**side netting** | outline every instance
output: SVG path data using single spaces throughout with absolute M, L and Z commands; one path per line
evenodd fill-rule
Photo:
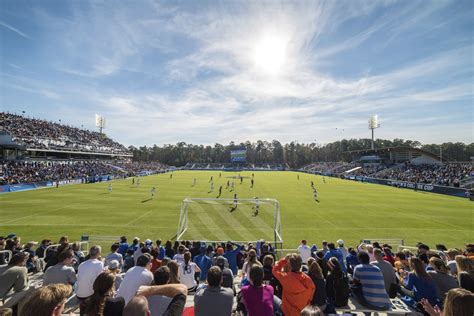
M 264 240 L 274 243 L 275 248 L 282 248 L 283 241 L 282 237 L 281 228 L 280 206 L 278 200 L 269 198 L 253 199 L 238 199 L 236 204 L 232 198 L 185 198 L 182 203 L 178 227 L 176 237 L 177 240 L 191 240 L 213 242 L 223 242 L 230 241 L 243 243 L 251 241 Z

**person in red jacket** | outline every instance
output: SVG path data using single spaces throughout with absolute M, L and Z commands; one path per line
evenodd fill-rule
M 298 254 L 291 254 L 277 262 L 272 271 L 274 276 L 279 280 L 282 285 L 283 289 L 282 304 L 281 308 L 285 316 L 299 316 L 306 305 L 310 304 L 315 290 L 315 285 L 309 276 L 301 272 L 302 260 L 301 256 Z

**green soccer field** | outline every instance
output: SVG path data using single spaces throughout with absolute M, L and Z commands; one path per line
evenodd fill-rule
M 324 184 L 320 176 L 291 172 L 255 172 L 255 187 L 250 189 L 251 172 L 240 172 L 244 179 L 243 183 L 230 177 L 238 176 L 237 172 L 222 172 L 221 178 L 218 171 L 176 171 L 171 180 L 169 174 L 142 177 L 140 187 L 132 186 L 132 179 L 112 181 L 113 193 L 108 193 L 108 183 L 73 185 L 40 190 L 20 192 L 0 195 L 0 236 L 13 232 L 22 237 L 22 241 L 39 240 L 47 237 L 56 240 L 62 235 L 67 235 L 73 240 L 78 240 L 81 235 L 102 236 L 126 236 L 166 240 L 174 236 L 177 230 L 181 205 L 184 198 L 216 198 L 220 185 L 224 185 L 222 198 L 232 198 L 234 193 L 224 189 L 228 180 L 235 181 L 235 190 L 240 198 L 272 198 L 279 201 L 281 210 L 282 236 L 285 248 L 295 248 L 301 239 L 307 239 L 309 243 L 319 243 L 324 239 L 330 241 L 344 239 L 347 245 L 354 245 L 362 239 L 379 238 L 404 239 L 407 246 L 422 241 L 432 246 L 437 243 L 443 243 L 450 247 L 461 247 L 468 242 L 473 242 L 473 203 L 465 199 L 330 178 Z M 231 202 L 189 207 L 189 230 L 184 237 L 211 240 L 222 239 L 247 240 L 272 237 L 273 211 L 270 205 L 262 204 L 259 216 L 253 217 L 253 204 L 240 204 L 236 211 L 230 212 Z M 314 201 L 310 181 L 314 181 L 319 193 L 319 203 Z M 149 199 L 151 186 L 157 186 L 157 194 L 153 200 Z M 209 178 L 214 177 L 214 191 L 210 192 Z M 194 177 L 198 183 L 193 186 Z

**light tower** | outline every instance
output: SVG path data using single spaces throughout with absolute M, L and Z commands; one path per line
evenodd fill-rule
M 106 127 L 106 119 L 102 115 L 96 114 L 95 115 L 96 127 L 100 128 L 99 129 L 100 134 L 102 134 L 103 129 Z
M 374 142 L 374 129 L 379 128 L 380 126 L 380 124 L 378 122 L 378 115 L 373 115 L 373 116 L 369 118 L 368 125 L 368 127 L 371 131 L 372 140 L 371 145 L 371 149 L 373 150 L 375 149 Z

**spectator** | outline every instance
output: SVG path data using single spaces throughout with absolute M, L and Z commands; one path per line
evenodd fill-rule
M 395 259 L 391 250 L 392 249 L 388 247 L 384 247 L 383 249 L 383 253 L 384 253 L 383 259 L 391 264 L 392 266 L 393 267 L 395 263 Z
M 273 275 L 279 280 L 283 287 L 282 306 L 281 306 L 283 313 L 287 316 L 299 315 L 302 309 L 311 302 L 315 289 L 314 283 L 312 282 L 311 278 L 301 272 L 302 260 L 301 256 L 298 254 L 291 254 L 280 260 L 273 268 Z M 289 272 L 282 271 L 286 265 L 288 265 Z
M 358 258 L 357 255 L 357 250 L 356 252 L 353 248 L 349 248 L 349 253 L 346 258 L 346 268 L 348 273 L 352 274 L 355 266 L 359 264 Z
M 339 307 L 346 306 L 348 302 L 349 294 L 349 280 L 346 275 L 342 271 L 340 264 L 336 257 L 332 257 L 328 262 L 329 271 L 326 280 L 326 290 L 328 301 L 331 306 L 331 311 L 334 311 L 334 307 Z
M 195 274 L 200 272 L 201 271 L 197 265 L 193 262 L 191 260 L 191 254 L 188 250 L 184 254 L 184 262 L 180 264 L 179 265 L 179 276 L 181 283 L 185 284 L 186 285 L 188 289 L 188 294 L 189 292 L 193 292 L 196 290 L 197 284 L 196 280 L 195 279 Z
M 322 270 L 324 277 L 326 278 L 328 274 L 329 270 L 328 263 L 323 259 L 325 254 L 322 250 L 316 252 L 316 262 L 318 263 Z
M 431 257 L 430 260 L 430 266 L 435 270 L 431 271 L 428 271 L 428 275 L 432 278 L 437 288 L 438 298 L 439 302 L 444 302 L 446 294 L 450 289 L 458 287 L 458 282 L 454 277 L 449 274 L 449 269 L 446 265 L 443 260 L 435 257 Z
M 222 281 L 221 286 L 223 287 L 232 289 L 235 295 L 235 290 L 233 281 L 234 277 L 233 273 L 232 272 L 229 268 L 226 268 L 226 259 L 222 256 L 218 256 L 216 259 L 216 266 L 220 268 L 222 272 Z
M 112 260 L 116 260 L 120 263 L 119 264 L 120 269 L 123 265 L 123 255 L 118 252 L 120 245 L 119 243 L 113 243 L 111 247 L 111 253 L 108 254 L 105 259 L 105 266 L 108 266 Z
M 207 281 L 209 285 L 198 289 L 194 297 L 194 304 L 195 302 L 194 310 L 196 316 L 223 315 L 231 315 L 233 303 L 233 294 L 232 289 L 221 287 L 222 277 L 222 272 L 220 268 L 216 266 L 209 268 Z
M 241 245 L 237 245 L 237 247 L 234 251 L 233 247 L 234 243 L 229 242 L 226 246 L 226 251 L 224 255 L 224 257 L 228 260 L 229 266 L 233 273 L 233 275 L 236 275 L 238 270 L 237 265 L 237 257 L 238 253 L 242 250 L 242 246 Z
M 450 269 L 452 275 L 456 275 L 457 274 L 457 270 L 455 258 L 457 255 L 461 255 L 463 253 L 457 249 L 449 249 L 446 253 L 447 265 Z
M 39 258 L 44 258 L 45 256 L 45 251 L 47 247 L 51 244 L 51 240 L 47 239 L 43 239 L 45 240 L 42 240 L 40 245 L 36 250 L 36 254 L 38 257 Z
M 148 302 L 144 296 L 135 296 L 131 298 L 129 302 L 124 309 L 122 316 L 149 316 L 150 314 L 149 308 L 148 306 Z
M 383 255 L 381 250 L 377 248 L 378 249 L 374 249 L 374 256 L 376 260 L 372 262 L 369 263 L 379 268 L 382 273 L 387 294 L 390 293 L 390 289 L 392 285 L 397 283 L 397 279 L 392 265 L 388 262 L 383 259 Z
M 177 254 L 172 258 L 179 264 L 184 263 L 184 254 L 186 250 L 186 247 L 183 245 L 179 245 L 178 249 L 177 250 Z
M 170 270 L 170 283 L 175 284 L 182 283 L 180 282 L 179 273 L 179 265 L 176 261 L 172 260 L 168 262 L 167 265 Z
M 156 242 L 156 247 L 155 249 L 158 253 L 157 259 L 162 260 L 165 256 L 165 249 L 162 245 L 161 247 L 162 242 L 161 239 L 157 239 Z
M 174 252 L 172 246 L 172 242 L 169 240 L 167 240 L 165 244 L 165 256 L 171 258 L 175 257 L 174 256 Z
M 193 261 L 197 264 L 201 272 L 200 275 L 200 280 L 204 282 L 207 278 L 207 272 L 212 265 L 212 261 L 210 257 L 208 256 L 207 255 L 207 249 L 205 246 L 201 246 L 199 252 L 200 250 L 200 254 L 195 257 Z
M 126 305 L 131 300 L 137 291 L 140 286 L 145 285 L 150 285 L 153 280 L 153 275 L 149 270 L 151 267 L 151 256 L 148 254 L 144 254 L 138 258 L 136 266 L 127 271 L 120 286 L 118 290 L 117 295 L 124 298 Z
M 345 266 L 345 262 L 343 258 L 343 256 L 340 250 L 336 249 L 335 244 L 333 243 L 328 243 L 328 249 L 329 249 L 325 254 L 323 258 L 326 261 L 333 257 L 337 258 L 337 259 L 339 262 L 343 272 L 346 273 L 347 273 L 346 267 Z
M 121 254 L 124 257 L 129 247 L 129 244 L 127 242 L 127 237 L 125 236 L 121 236 L 120 239 L 119 248 L 117 252 Z
M 308 260 L 311 256 L 311 249 L 308 245 L 307 247 L 307 242 L 306 240 L 302 240 L 300 245 L 298 247 L 298 252 L 301 256 L 304 263 L 307 263 Z
M 86 259 L 83 252 L 82 253 L 80 242 L 74 242 L 73 244 L 72 242 L 71 249 L 73 250 L 74 254 L 73 267 L 76 272 L 77 272 L 78 268 L 79 265 L 86 260 Z
M 359 252 L 358 257 L 360 264 L 355 267 L 353 276 L 355 287 L 353 288 L 353 292 L 362 304 L 374 309 L 381 310 L 387 310 L 390 306 L 390 300 L 385 289 L 384 278 L 382 273 L 378 267 L 370 264 L 370 258 L 367 252 Z
M 457 275 L 459 286 L 474 293 L 474 265 L 472 260 L 467 257 L 462 255 L 455 256 L 457 271 Z
M 152 316 L 162 316 L 172 299 L 170 297 L 163 295 L 152 295 L 147 297 L 150 311 Z M 170 271 L 167 266 L 163 266 L 158 268 L 154 275 L 154 285 L 164 285 L 169 283 L 170 279 Z M 187 288 L 185 293 L 187 294 Z
M 72 291 L 71 285 L 61 284 L 52 284 L 35 290 L 19 308 L 18 316 L 28 316 L 32 315 L 39 316 L 59 316 L 63 313 L 67 299 Z
M 263 277 L 264 275 L 262 266 L 258 264 L 254 264 L 249 271 L 249 279 L 250 285 L 244 286 L 241 290 L 243 301 L 249 316 L 273 316 L 274 314 L 273 301 L 274 303 L 274 290 L 271 286 L 267 285 L 263 285 Z
M 324 277 L 322 273 L 322 269 L 316 261 L 313 261 L 309 266 L 308 274 L 313 282 L 315 286 L 315 291 L 311 301 L 311 305 L 318 306 L 321 310 L 325 310 L 326 308 L 327 295 L 326 292 L 326 283 Z
M 0 267 L 0 299 L 6 298 L 5 297 L 13 292 L 13 295 L 5 307 L 13 307 L 26 295 L 29 284 L 28 274 L 26 267 L 26 262 L 30 254 L 21 252 L 12 256 L 10 261 L 7 266 Z
M 348 250 L 344 245 L 344 241 L 341 239 L 339 239 L 338 241 L 337 239 L 338 249 L 341 253 L 344 261 L 344 266 L 346 266 L 347 268 L 346 259 L 349 254 L 349 252 Z
M 423 298 L 421 302 L 424 309 L 430 316 L 471 316 L 473 315 L 472 311 L 474 310 L 474 294 L 466 289 L 459 288 L 455 288 L 448 291 L 444 304 L 444 309 L 445 310 L 441 311 L 438 306 L 433 307 L 428 300 L 424 299 Z
M 76 283 L 77 279 L 75 271 L 72 266 L 74 258 L 74 253 L 72 249 L 67 249 L 63 251 L 58 255 L 59 262 L 55 265 L 48 268 L 44 274 L 43 281 L 43 285 L 56 284 L 68 284 L 73 285 Z
M 257 259 L 257 255 L 255 250 L 253 249 L 251 249 L 248 253 L 247 258 L 248 259 L 244 262 L 242 270 L 244 278 L 245 277 L 249 274 L 250 270 L 253 265 L 261 265 L 261 264 Z
M 397 285 L 397 291 L 401 294 L 406 296 L 402 299 L 411 306 L 415 306 L 417 302 L 418 302 L 423 298 L 427 299 L 432 305 L 436 305 L 438 302 L 436 289 L 436 285 L 426 271 L 421 260 L 415 257 L 409 259 L 410 264 L 410 268 L 413 270 L 408 275 L 405 282 L 403 283 L 404 287 Z
M 187 290 L 185 285 L 181 284 L 164 284 L 166 285 L 142 286 L 140 287 L 137 293 L 137 296 L 154 297 L 167 297 L 171 299 L 168 304 L 164 306 L 160 306 L 159 310 L 153 308 L 156 306 L 149 305 L 149 310 L 152 316 L 159 315 L 167 316 L 182 315 L 186 302 L 186 298 Z M 158 270 L 165 268 L 167 267 L 162 267 Z M 161 314 L 160 310 L 164 310 Z
M 109 273 L 114 274 L 115 278 L 115 285 L 114 283 L 115 291 L 117 291 L 120 287 L 121 283 L 123 280 L 123 275 L 120 271 L 120 269 L 119 262 L 116 260 L 111 260 L 108 266 Z
M 150 271 L 153 273 L 160 267 L 163 265 L 163 261 L 158 258 L 159 254 L 159 252 L 157 251 L 152 251 L 151 255 L 152 255 L 153 258 L 151 263 L 151 267 Z
M 135 261 L 133 257 L 134 252 L 133 249 L 128 248 L 124 260 L 123 271 L 126 272 L 131 268 L 135 266 Z
M 134 252 L 133 253 L 139 249 L 140 247 L 139 243 L 140 239 L 139 237 L 135 237 L 132 242 L 132 243 L 129 247 L 128 249 L 130 249 Z
M 328 242 L 325 240 L 323 240 L 322 243 L 322 248 L 321 250 L 323 253 L 324 256 L 328 251 L 329 250 L 328 247 Z
M 86 300 L 84 309 L 85 315 L 92 316 L 98 315 L 107 316 L 121 315 L 124 309 L 125 302 L 123 297 L 114 297 L 115 274 L 111 273 L 103 272 L 96 278 L 93 285 L 94 293 Z
M 96 245 L 95 245 L 90 248 L 89 253 L 89 259 L 79 265 L 77 276 L 77 281 L 76 294 L 79 300 L 82 302 L 84 301 L 94 293 L 93 285 L 96 278 L 103 271 L 104 267 L 102 261 L 100 260 L 101 252 L 101 247 Z

